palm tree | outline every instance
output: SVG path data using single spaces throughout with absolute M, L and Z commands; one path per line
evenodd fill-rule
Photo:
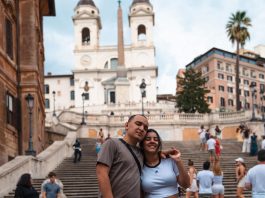
M 241 107 L 240 106 L 239 86 L 239 80 L 240 82 L 239 75 L 239 48 L 241 47 L 243 48 L 247 39 L 250 39 L 250 35 L 248 31 L 248 27 L 251 26 L 251 20 L 250 18 L 246 16 L 246 12 L 244 11 L 238 11 L 234 14 L 232 14 L 226 26 L 226 29 L 229 39 L 232 43 L 232 44 L 236 43 L 236 91 L 236 110 L 239 111 Z

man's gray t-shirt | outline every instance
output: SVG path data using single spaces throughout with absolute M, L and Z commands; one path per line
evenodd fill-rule
M 60 188 L 58 184 L 54 183 L 53 183 L 47 182 L 49 183 L 46 183 L 43 187 L 44 192 L 46 192 L 46 197 L 49 198 L 57 198 L 57 194 L 60 192 Z
M 139 170 L 134 158 L 126 146 L 118 139 L 112 139 L 107 140 L 102 146 L 98 156 L 97 163 L 106 164 L 110 169 L 109 174 L 112 191 L 114 198 L 136 198 L 140 197 L 140 175 Z M 130 146 L 138 159 L 142 168 L 143 164 L 143 157 L 139 148 L 135 146 Z

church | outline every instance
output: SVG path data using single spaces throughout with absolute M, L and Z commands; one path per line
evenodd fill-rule
M 131 44 L 125 46 L 123 38 L 123 15 L 121 5 L 121 1 L 118 1 L 117 8 L 117 43 L 110 46 L 100 46 L 100 34 L 103 24 L 101 20 L 100 11 L 93 0 L 80 0 L 75 7 L 73 17 L 72 16 L 74 31 L 74 47 L 73 51 L 75 59 L 73 69 L 71 75 L 53 75 L 49 72 L 45 77 L 45 102 L 46 112 L 58 111 L 65 109 L 82 107 L 82 105 L 86 106 L 99 107 L 111 105 L 116 105 L 141 104 L 142 100 L 149 103 L 156 103 L 157 93 L 157 84 L 158 68 L 155 62 L 155 47 L 153 41 L 153 31 L 155 20 L 153 7 L 149 0 L 133 0 L 129 8 L 128 20 L 131 37 Z M 140 86 L 145 89 L 140 90 Z

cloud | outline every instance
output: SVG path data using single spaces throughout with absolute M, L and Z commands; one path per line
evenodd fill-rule
M 62 74 L 63 72 L 69 74 L 74 65 L 74 57 L 73 52 L 74 46 L 73 35 L 62 34 L 60 31 L 52 29 L 46 29 L 44 33 L 45 35 L 45 50 L 46 56 L 45 69 L 45 73 L 50 72 L 58 74 Z

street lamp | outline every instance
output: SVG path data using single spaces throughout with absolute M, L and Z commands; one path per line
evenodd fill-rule
M 142 115 L 144 115 L 144 109 L 143 102 L 143 98 L 146 97 L 146 89 L 145 91 L 146 87 L 145 79 L 142 79 L 142 82 L 139 87 L 141 92 L 142 102 Z
M 55 109 L 55 96 L 56 92 L 54 91 L 52 92 L 53 96 L 53 116 L 56 116 Z
M 82 119 L 81 125 L 86 125 L 85 121 L 85 117 L 84 106 L 85 97 L 85 93 L 82 93 L 83 109 L 82 118 Z
M 263 105 L 264 97 L 264 90 L 261 90 L 260 95 L 261 95 L 260 100 L 261 98 L 261 109 L 262 117 L 262 121 L 265 121 L 264 114 L 264 109 Z
M 27 102 L 27 106 L 29 111 L 29 146 L 28 150 L 25 151 L 26 155 L 29 155 L 36 156 L 36 151 L 33 150 L 33 146 L 32 133 L 32 112 L 34 105 L 34 97 L 30 94 L 28 94 L 25 98 Z
M 252 116 L 251 121 L 255 121 L 256 120 L 255 115 L 255 106 L 254 102 L 255 98 L 256 87 L 256 83 L 255 82 L 251 82 L 250 86 L 252 97 Z

